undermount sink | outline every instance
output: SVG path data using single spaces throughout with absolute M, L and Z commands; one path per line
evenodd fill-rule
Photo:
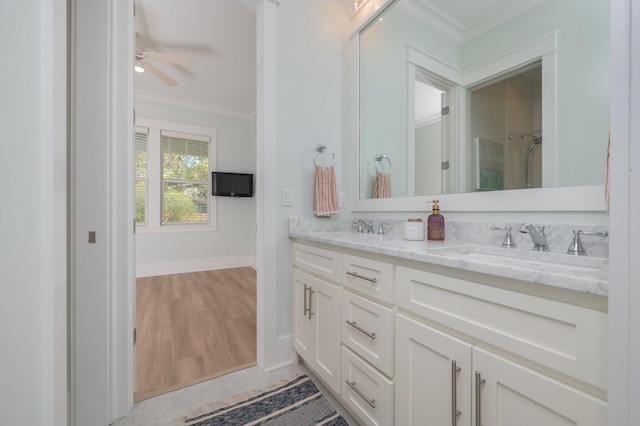
M 571 274 L 596 278 L 607 278 L 608 259 L 595 257 L 579 257 L 561 253 L 544 252 L 522 249 L 516 249 L 475 245 L 465 245 L 430 249 L 431 254 L 468 261 L 485 263 L 525 269 L 543 271 L 551 273 Z

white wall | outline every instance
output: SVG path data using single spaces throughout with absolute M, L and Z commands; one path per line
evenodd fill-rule
M 290 0 L 282 1 L 278 7 L 277 120 L 277 145 L 278 169 L 276 194 L 265 194 L 266 197 L 275 197 L 281 206 L 281 188 L 292 188 L 293 207 L 278 207 L 277 235 L 278 267 L 278 334 L 282 337 L 291 333 L 291 261 L 290 244 L 287 234 L 287 217 L 313 217 L 313 189 L 314 181 L 313 150 L 317 144 L 326 144 L 328 153 L 335 153 L 338 192 L 343 189 L 345 176 L 341 171 L 344 164 L 342 130 L 343 104 L 342 77 L 343 36 L 348 19 L 346 2 L 339 0 L 307 1 Z
M 0 125 L 3 135 L 3 173 L 8 179 L 3 186 L 3 199 L 0 210 L 0 236 L 0 283 L 3 293 L 0 303 L 0 339 L 3 343 L 0 352 L 0 425 L 34 424 L 66 424 L 66 114 L 65 102 L 66 86 L 66 2 L 55 0 L 0 2 L 0 54 L 3 58 L 0 77 L 4 83 L 0 108 Z
M 245 198 L 217 197 L 218 231 L 192 232 L 146 233 L 142 226 L 136 236 L 136 268 L 138 277 L 164 274 L 177 273 L 242 266 L 256 266 L 256 218 L 255 197 Z M 217 170 L 226 171 L 255 173 L 256 159 L 256 126 L 255 117 L 247 118 L 222 115 L 200 109 L 189 109 L 143 99 L 136 99 L 136 115 L 218 128 L 217 151 Z
M 609 128 L 610 71 L 609 67 L 611 2 L 599 0 L 579 0 L 563 1 L 547 0 L 528 10 L 524 13 L 471 41 L 462 46 L 462 69 L 467 70 L 485 62 L 495 56 L 513 49 L 529 40 L 533 40 L 555 29 L 558 33 L 557 89 L 558 109 L 557 132 L 558 186 L 602 184 L 605 180 L 606 166 L 606 151 Z

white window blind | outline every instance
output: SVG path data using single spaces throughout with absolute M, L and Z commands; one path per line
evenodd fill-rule
M 148 132 L 136 132 L 134 141 L 135 147 L 135 205 L 136 207 L 135 214 L 136 225 L 148 225 L 149 190 L 148 169 Z
M 162 224 L 198 224 L 209 223 L 208 201 L 209 197 L 209 140 L 197 140 L 180 136 L 173 132 L 162 132 L 161 139 L 162 165 L 162 199 L 163 207 Z

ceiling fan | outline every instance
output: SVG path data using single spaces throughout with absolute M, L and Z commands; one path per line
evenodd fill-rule
M 152 64 L 148 61 L 158 61 L 181 65 L 191 66 L 193 62 L 191 57 L 186 55 L 171 54 L 152 51 L 148 51 L 136 44 L 135 53 L 135 71 L 139 72 L 143 72 L 147 71 L 167 85 L 172 87 L 178 84 L 176 80 L 175 80 Z

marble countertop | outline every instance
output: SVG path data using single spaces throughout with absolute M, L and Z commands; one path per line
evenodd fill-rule
M 460 241 L 449 242 L 423 241 L 407 241 L 394 236 L 361 234 L 350 231 L 326 231 L 290 229 L 289 234 L 290 238 L 348 248 L 431 264 L 488 274 L 599 295 L 608 295 L 608 258 L 592 256 L 578 257 L 559 252 L 540 253 L 525 249 L 510 249 Z

